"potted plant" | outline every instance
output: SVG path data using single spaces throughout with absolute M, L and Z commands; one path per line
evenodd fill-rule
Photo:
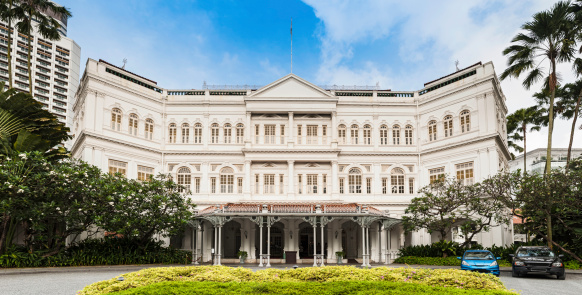
M 334 254 L 336 254 L 337 262 L 337 264 L 342 264 L 342 260 L 344 256 L 345 258 L 345 252 L 341 251 L 338 251 Z
M 245 260 L 248 255 L 249 254 L 245 251 L 239 251 L 237 254 L 240 260 L 240 263 L 243 264 Z

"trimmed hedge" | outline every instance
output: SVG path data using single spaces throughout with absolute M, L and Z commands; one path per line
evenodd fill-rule
M 277 269 L 267 269 L 254 272 L 250 269 L 241 267 L 234 268 L 223 266 L 189 266 L 187 267 L 151 268 L 122 275 L 123 281 L 116 278 L 91 284 L 78 293 L 85 295 L 104 294 L 142 287 L 164 282 L 203 282 L 226 283 L 259 283 L 310 282 L 314 283 L 337 282 L 385 282 L 413 283 L 430 287 L 450 287 L 459 289 L 474 290 L 507 291 L 502 282 L 494 275 L 463 271 L 456 269 L 431 269 L 393 268 L 381 267 L 369 269 L 363 269 L 350 266 L 331 266 L 315 268 L 311 267 L 285 270 Z M 161 295 L 165 292 L 157 292 Z
M 455 257 L 445 257 L 447 258 L 439 257 L 423 257 L 407 256 L 403 256 L 405 257 L 400 257 L 394 260 L 394 263 L 413 265 L 425 265 L 448 266 L 460 266 L 462 262 Z M 511 263 L 507 261 L 503 260 L 498 260 L 499 266 L 505 266 L 510 267 Z
M 109 265 L 138 264 L 187 264 L 191 263 L 192 255 L 190 251 L 178 250 L 164 247 L 161 242 L 152 241 L 143 247 L 138 246 L 137 241 L 126 238 L 106 238 L 104 239 L 95 239 L 85 240 L 69 247 L 60 253 L 54 256 L 42 257 L 42 252 L 38 253 L 34 252 L 30 253 L 23 251 L 16 251 L 0 256 L 0 268 L 41 267 L 80 266 Z
M 343 294 L 391 294 L 398 295 L 421 294 L 515 294 L 510 292 L 501 290 L 466 290 L 461 288 L 435 287 L 424 285 L 399 282 L 365 281 L 337 282 L 327 282 L 323 283 L 311 282 L 294 282 L 260 283 L 251 282 L 235 283 L 197 282 L 190 282 L 164 282 L 113 293 L 120 295 L 149 294 L 153 295 L 162 294 L 188 295 L 193 294 L 218 295 L 231 294 Z

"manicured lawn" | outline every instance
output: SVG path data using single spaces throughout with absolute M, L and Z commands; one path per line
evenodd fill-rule
M 510 292 L 499 290 L 467 290 L 456 288 L 434 287 L 412 283 L 392 282 L 383 282 L 379 281 L 371 282 L 353 282 L 326 282 L 322 283 L 314 282 L 296 282 L 258 283 L 254 282 L 236 283 L 194 282 L 168 282 L 158 283 L 146 286 L 113 293 L 109 294 L 123 295 L 170 294 L 178 295 L 201 294 L 215 295 L 232 294 L 400 294 L 404 295 L 413 294 L 514 294 Z

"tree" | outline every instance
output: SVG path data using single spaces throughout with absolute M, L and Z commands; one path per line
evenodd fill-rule
M 56 16 L 69 18 L 73 15 L 67 8 L 60 6 L 49 0 L 20 0 L 20 4 L 15 7 L 12 15 L 20 21 L 15 25 L 20 33 L 27 34 L 28 56 L 29 93 L 32 95 L 32 82 L 31 51 L 32 51 L 31 40 L 32 33 L 36 30 L 43 38 L 54 41 L 60 40 L 61 36 L 58 30 L 60 27 L 59 21 L 44 13 L 49 13 Z
M 71 138 L 69 134 L 69 128 L 59 121 L 57 117 L 46 110 L 42 109 L 42 104 L 33 99 L 28 93 L 21 93 L 12 88 L 5 91 L 3 81 L 0 85 L 0 153 L 7 155 L 11 155 L 15 152 L 21 152 L 37 150 L 42 152 L 55 160 L 67 157 L 68 151 L 60 145 L 65 141 Z
M 571 158 L 571 154 L 574 136 L 577 120 L 580 115 L 580 105 L 582 98 L 582 80 L 577 80 L 576 82 L 567 84 L 564 86 L 565 90 L 565 94 L 563 97 L 564 101 L 562 102 L 566 109 L 562 114 L 562 118 L 567 119 L 573 119 L 572 124 L 569 143 L 568 147 L 567 160 L 566 170 L 568 169 Z M 579 62 L 582 67 L 582 59 L 578 58 Z M 582 74 L 582 72 L 578 72 L 578 75 Z
M 107 176 L 114 179 L 112 184 L 105 193 L 108 201 L 106 212 L 97 218 L 97 224 L 107 231 L 117 233 L 129 238 L 137 238 L 143 246 L 150 241 L 156 233 L 165 236 L 169 236 L 181 233 L 189 220 L 193 217 L 193 203 L 186 196 L 187 192 L 167 175 L 160 174 L 148 181 L 142 182 L 117 175 Z
M 528 90 L 537 82 L 546 78 L 551 95 L 549 103 L 549 117 L 546 168 L 545 173 L 550 175 L 551 169 L 551 153 L 554 118 L 553 113 L 555 93 L 557 85 L 557 63 L 570 61 L 573 57 L 574 51 L 572 40 L 572 17 L 570 3 L 565 1 L 560 1 L 546 11 L 539 12 L 533 15 L 533 20 L 522 25 L 523 32 L 516 35 L 511 42 L 516 44 L 510 46 L 503 51 L 503 55 L 508 56 L 508 67 L 500 76 L 501 80 L 511 77 L 519 78 L 523 73 L 528 72 L 522 84 Z M 548 233 L 548 246 L 552 246 L 551 226 L 553 225 L 549 214 L 547 219 Z M 548 64 L 546 73 L 541 65 Z
M 529 132 L 538 131 L 540 130 L 540 126 L 535 123 L 537 119 L 539 114 L 534 106 L 529 108 L 524 108 L 517 110 L 513 113 L 507 116 L 508 133 L 511 140 L 511 145 L 515 150 L 517 145 L 514 141 L 518 140 L 523 141 L 523 148 L 519 147 L 518 151 L 523 151 L 524 155 L 524 173 L 527 169 L 526 157 L 527 147 L 527 139 L 528 125 L 534 125 L 529 130 Z

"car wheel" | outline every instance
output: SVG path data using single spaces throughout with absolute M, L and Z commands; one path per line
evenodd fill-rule
M 561 274 L 557 275 L 557 279 L 560 280 L 565 280 L 565 273 L 562 274 L 560 275 Z
M 514 271 L 512 271 L 512 277 L 519 277 L 520 275 L 518 272 Z

